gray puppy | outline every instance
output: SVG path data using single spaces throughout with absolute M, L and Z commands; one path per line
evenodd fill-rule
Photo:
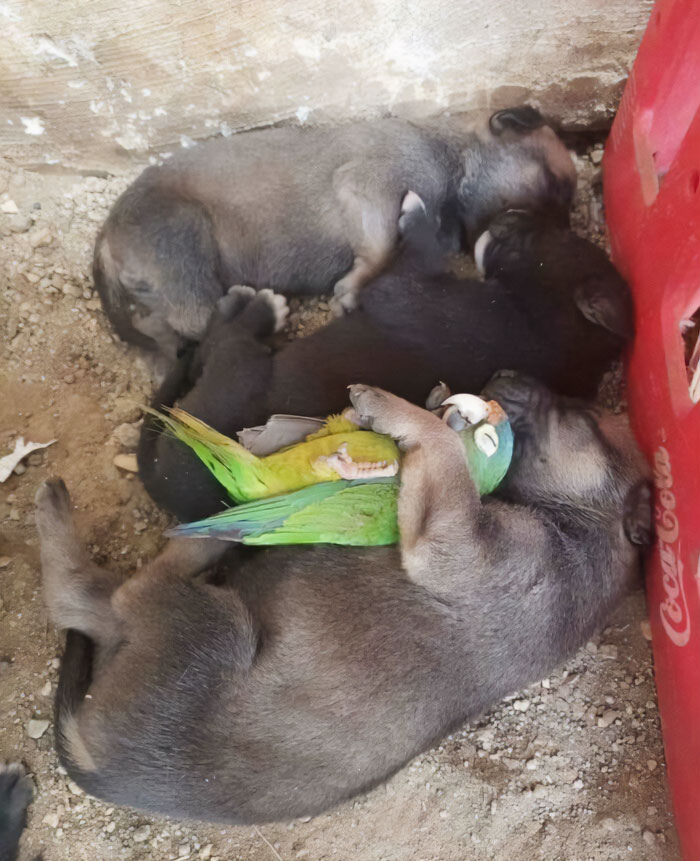
M 351 402 L 369 427 L 396 437 L 405 451 L 399 504 L 400 548 L 280 548 L 243 554 L 242 562 L 220 562 L 223 586 L 192 579 L 222 553 L 222 543 L 181 539 L 172 543 L 154 563 L 127 580 L 92 564 L 73 532 L 68 493 L 60 479 L 44 483 L 37 498 L 44 590 L 53 623 L 69 631 L 57 698 L 56 735 L 61 759 L 72 778 L 87 791 L 109 801 L 174 816 L 234 823 L 250 823 L 315 814 L 380 782 L 464 720 L 473 719 L 504 696 L 545 675 L 586 641 L 618 601 L 639 568 L 639 544 L 647 541 L 651 511 L 642 463 L 624 416 L 596 416 L 579 406 L 567 406 L 533 381 L 502 372 L 489 386 L 486 395 L 498 399 L 510 415 L 519 449 L 501 498 L 480 499 L 470 476 L 457 435 L 437 417 L 377 388 L 351 386 Z
M 116 202 L 98 238 L 94 258 L 94 279 L 107 314 L 121 337 L 173 359 L 183 339 L 199 340 L 217 300 L 234 284 L 247 284 L 288 294 L 325 292 L 335 285 L 336 302 L 346 308 L 354 307 L 356 291 L 386 265 L 397 242 L 401 212 L 421 205 L 438 222 L 447 247 L 458 248 L 463 229 L 473 237 L 497 212 L 509 207 L 545 208 L 567 214 L 575 186 L 575 170 L 565 147 L 534 108 L 523 107 L 497 112 L 487 121 L 455 117 L 420 126 L 393 118 L 326 129 L 272 128 L 213 140 L 178 154 L 162 165 L 148 168 Z

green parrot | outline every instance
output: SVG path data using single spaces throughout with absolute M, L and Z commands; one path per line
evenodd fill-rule
M 254 545 L 303 544 L 325 543 L 360 546 L 377 546 L 397 543 L 399 538 L 397 516 L 399 484 L 398 473 L 399 450 L 382 449 L 380 463 L 365 461 L 358 463 L 351 458 L 349 435 L 363 433 L 353 423 L 354 431 L 344 430 L 345 438 L 335 450 L 325 448 L 321 455 L 324 471 L 329 465 L 336 473 L 331 481 L 318 480 L 293 491 L 245 503 L 198 522 L 178 526 L 167 533 L 172 536 L 211 537 Z M 460 435 L 473 480 L 482 495 L 492 492 L 505 476 L 512 457 L 513 437 L 511 426 L 499 405 L 471 395 L 455 395 L 442 401 L 442 418 Z M 258 463 L 290 453 L 308 443 L 333 437 L 335 429 L 351 424 L 351 419 L 345 416 L 329 418 L 319 431 L 267 458 L 258 458 Z M 228 485 L 220 478 L 221 460 L 215 456 L 217 471 L 211 470 L 231 493 Z M 213 432 L 217 439 L 231 443 L 226 437 Z M 225 452 L 232 451 L 220 442 Z
M 370 473 L 375 478 L 398 474 L 400 453 L 396 444 L 390 437 L 362 429 L 343 414 L 328 417 L 319 429 L 294 445 L 289 445 L 264 457 L 258 457 L 241 444 L 218 432 L 205 423 L 179 408 L 168 408 L 164 414 L 150 409 L 167 431 L 190 447 L 223 486 L 233 501 L 243 503 L 294 491 L 321 482 L 364 477 Z

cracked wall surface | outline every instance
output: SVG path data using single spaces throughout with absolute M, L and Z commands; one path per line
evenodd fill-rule
M 106 0 L 0 0 L 0 152 L 24 167 L 52 166 L 112 170 L 133 160 L 162 155 L 206 137 L 284 121 L 312 124 L 390 113 L 411 118 L 439 112 L 503 106 L 528 99 L 561 121 L 580 124 L 599 121 L 613 113 L 652 6 L 651 0 L 371 0 L 149 0 L 145 2 Z

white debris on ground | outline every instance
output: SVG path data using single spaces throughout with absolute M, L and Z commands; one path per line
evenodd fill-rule
M 622 605 L 603 633 L 550 677 L 509 698 L 476 723 L 460 729 L 370 793 L 315 819 L 263 826 L 228 828 L 174 822 L 110 806 L 87 797 L 60 768 L 53 747 L 52 709 L 61 645 L 42 607 L 32 499 L 39 483 L 51 474 L 63 475 L 73 495 L 79 525 L 95 558 L 127 573 L 155 555 L 167 520 L 147 498 L 132 470 L 142 404 L 151 391 L 147 371 L 134 350 L 118 342 L 107 324 L 91 285 L 90 264 L 94 236 L 111 203 L 134 175 L 106 178 L 12 170 L 0 161 L 0 365 L 0 452 L 10 451 L 16 438 L 58 441 L 50 448 L 27 455 L 24 472 L 8 477 L 0 507 L 0 758 L 25 761 L 37 789 L 23 843 L 22 860 L 42 850 L 45 861 L 207 859 L 252 861 L 344 859 L 474 861 L 515 858 L 575 861 L 607 861 L 679 858 L 670 814 L 643 595 L 639 590 Z M 581 177 L 575 227 L 600 242 L 604 236 L 603 213 L 596 184 L 599 149 L 577 160 Z M 294 301 L 287 333 L 305 335 L 328 317 L 328 302 Z M 609 403 L 620 402 L 620 373 L 609 378 L 604 396 Z

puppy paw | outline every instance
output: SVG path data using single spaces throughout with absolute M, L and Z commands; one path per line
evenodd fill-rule
M 387 401 L 391 396 L 379 389 L 360 384 L 349 385 L 350 399 L 359 424 L 365 427 L 374 428 L 375 419 L 380 418 Z
M 38 514 L 43 514 L 63 518 L 69 518 L 71 514 L 71 504 L 70 495 L 64 482 L 60 477 L 52 477 L 43 482 L 39 487 L 35 496 L 35 503 Z
M 24 812 L 33 799 L 33 787 L 31 779 L 26 775 L 24 767 L 18 763 L 9 764 L 0 764 L 0 807 L 9 821 L 10 826 L 19 830 L 23 821 Z
M 254 288 L 246 285 L 235 285 L 230 287 L 227 293 L 218 300 L 216 307 L 217 314 L 223 321 L 228 322 L 240 313 L 255 296 L 256 292 Z
M 289 309 L 287 301 L 283 295 L 275 293 L 270 288 L 264 288 L 258 292 L 258 298 L 267 302 L 273 313 L 274 317 L 274 333 L 282 330 L 286 324 L 289 313 Z
M 342 316 L 346 313 L 353 310 L 357 307 L 359 299 L 359 288 L 354 284 L 346 281 L 343 279 L 334 286 L 334 295 L 329 304 L 332 312 L 337 317 Z
M 227 292 L 227 295 L 232 296 L 238 296 L 245 299 L 246 301 L 250 301 L 255 296 L 257 292 L 253 286 L 237 284 L 230 287 Z
M 402 444 L 410 446 L 418 443 L 427 430 L 430 422 L 441 424 L 433 415 L 400 398 L 381 389 L 359 384 L 349 386 L 351 402 L 362 426 L 370 428 L 376 432 L 389 435 Z

